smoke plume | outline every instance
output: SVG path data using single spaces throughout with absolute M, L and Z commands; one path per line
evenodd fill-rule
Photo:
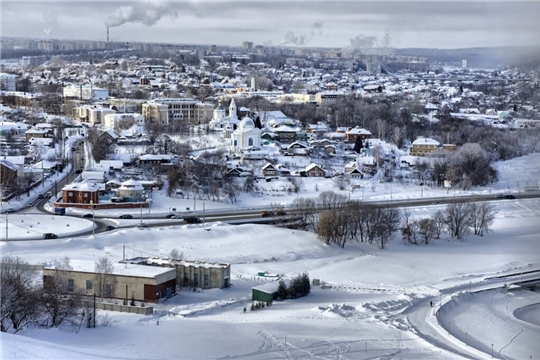
M 309 34 L 305 34 L 295 35 L 295 33 L 289 30 L 285 35 L 283 40 L 279 45 L 286 45 L 290 44 L 295 45 L 302 46 L 310 42 L 314 36 L 318 35 L 322 35 L 322 29 L 324 22 L 322 21 L 315 21 L 312 25 L 308 33 Z
M 153 25 L 163 17 L 170 17 L 175 18 L 178 14 L 178 10 L 175 9 L 174 4 L 168 3 L 136 3 L 136 4 L 120 7 L 109 17 L 105 25 L 108 27 L 117 27 L 129 22 L 136 23 L 140 23 L 149 26 Z
M 360 34 L 355 37 L 356 38 L 349 39 L 350 43 L 350 48 L 355 49 L 361 49 L 370 48 L 374 46 L 376 44 L 377 40 L 377 36 L 368 36 Z

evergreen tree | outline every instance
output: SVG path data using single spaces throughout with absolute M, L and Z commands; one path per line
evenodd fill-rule
M 310 279 L 308 274 L 305 272 L 301 275 L 302 291 L 303 296 L 305 296 L 309 294 L 311 289 Z
M 359 153 L 363 147 L 363 143 L 360 137 L 358 137 L 355 142 L 354 149 L 353 147 L 354 152 Z
M 280 301 L 281 301 L 288 298 L 288 290 L 287 286 L 283 280 L 280 280 L 278 285 L 277 294 L 277 300 Z
M 260 118 L 258 115 L 255 119 L 254 124 L 256 128 L 261 129 L 262 129 L 262 124 L 260 120 Z

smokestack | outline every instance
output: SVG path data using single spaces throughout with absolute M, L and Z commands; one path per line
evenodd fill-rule
M 109 42 L 109 28 L 107 25 L 107 42 Z

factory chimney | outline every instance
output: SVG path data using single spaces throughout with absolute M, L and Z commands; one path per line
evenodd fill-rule
M 109 42 L 109 26 L 107 26 L 107 42 Z

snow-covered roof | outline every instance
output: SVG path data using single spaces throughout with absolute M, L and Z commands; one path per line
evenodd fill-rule
M 430 138 L 420 137 L 411 144 L 413 145 L 432 145 L 439 146 L 440 144 L 439 142 Z
M 122 183 L 121 189 L 140 190 L 144 190 L 144 188 L 141 183 L 135 180 L 131 179 L 128 180 L 123 182 Z
M 19 167 L 19 166 L 7 160 L 1 159 L 0 160 L 0 164 L 1 164 L 6 167 L 12 170 L 17 171 Z
M 318 164 L 312 163 L 306 167 L 305 170 L 306 171 L 308 171 L 317 167 L 322 170 L 324 171 Z
M 150 266 L 140 265 L 128 263 L 129 264 L 112 263 L 112 274 L 116 275 L 138 277 L 149 278 L 153 278 L 160 275 L 172 272 L 172 273 L 176 274 L 176 269 L 168 267 Z M 95 264 L 93 261 L 77 260 L 70 260 L 70 266 L 72 267 L 72 271 L 81 272 L 95 273 Z M 55 269 L 55 265 L 50 265 L 48 266 L 44 266 L 44 269 Z
M 68 184 L 63 187 L 62 190 L 69 191 L 69 190 L 78 191 L 96 192 L 98 191 L 100 187 L 95 183 L 88 182 L 84 181 L 86 182 L 81 182 Z
M 350 129 L 346 132 L 349 134 L 356 134 L 367 135 L 371 135 L 371 132 L 365 129 L 357 127 Z
M 166 154 L 147 154 L 139 156 L 139 160 L 147 161 L 156 160 L 170 160 L 172 157 L 172 155 Z
M 279 286 L 279 281 L 272 281 L 264 284 L 253 287 L 251 288 L 262 292 L 263 292 L 271 294 L 277 292 L 277 290 Z

